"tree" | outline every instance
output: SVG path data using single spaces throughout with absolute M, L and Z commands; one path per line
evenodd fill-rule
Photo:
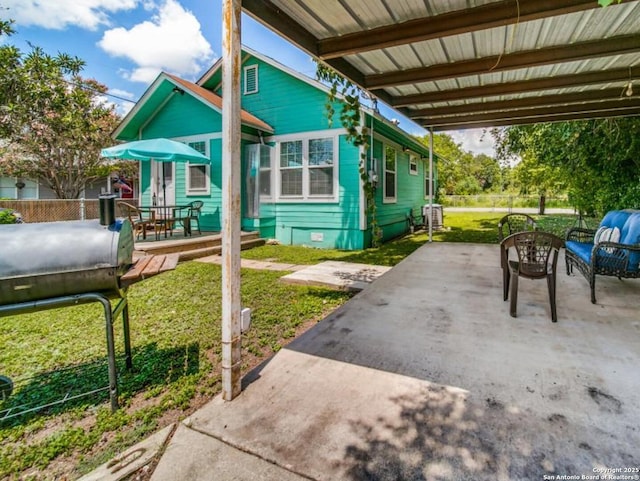
M 119 121 L 114 109 L 99 100 L 108 88 L 94 80 L 84 79 L 80 75 L 85 63 L 81 59 L 60 53 L 56 56 L 47 55 L 41 48 L 32 46 L 26 55 L 13 45 L 3 43 L 0 48 L 0 138 L 4 139 L 4 146 L 0 154 L 0 175 L 24 177 L 41 182 L 49 186 L 59 198 L 78 198 L 87 183 L 105 176 L 116 167 L 109 167 L 106 161 L 99 156 L 99 150 L 113 142 L 109 136 Z M 13 34 L 11 22 L 3 22 L 0 26 L 0 36 Z
M 565 185 L 571 202 L 581 211 L 590 214 L 601 214 L 614 208 L 640 207 L 640 117 L 537 124 L 513 127 L 494 132 L 501 158 L 520 155 L 531 173 L 534 168 L 544 169 L 545 175 L 538 182 L 542 185 Z
M 441 133 L 433 136 L 434 151 L 439 155 L 438 168 L 438 182 L 442 194 L 449 195 L 464 195 L 477 194 L 494 190 L 501 191 L 502 181 L 502 175 L 498 161 L 484 154 L 475 155 L 462 149 L 461 144 L 456 143 L 449 134 Z M 429 145 L 429 140 L 427 136 L 418 139 L 425 145 Z

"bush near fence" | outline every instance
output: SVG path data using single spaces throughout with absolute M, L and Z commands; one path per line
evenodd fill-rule
M 517 208 L 521 207 L 538 208 L 540 200 L 540 196 L 536 195 L 485 195 L 441 195 L 439 199 L 442 205 L 450 207 L 480 207 L 503 208 Z M 561 196 L 553 197 L 545 196 L 545 206 L 548 208 L 574 208 L 570 204 L 566 196 Z
M 9 208 L 21 213 L 24 221 L 28 223 L 61 221 L 72 220 L 99 219 L 99 201 L 96 199 L 56 199 L 54 200 L 0 200 L 0 207 Z M 116 202 L 126 202 L 134 205 L 138 205 L 138 199 L 116 199 Z M 116 207 L 116 216 L 119 216 L 119 211 Z

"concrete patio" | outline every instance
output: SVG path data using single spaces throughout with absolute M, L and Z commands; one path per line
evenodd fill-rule
M 639 466 L 640 454 L 640 322 L 637 305 L 640 282 L 597 278 L 598 305 L 590 304 L 587 282 L 581 276 L 567 277 L 561 255 L 558 277 L 558 324 L 551 324 L 545 281 L 521 281 L 517 318 L 511 318 L 503 298 L 497 245 L 436 244 L 425 245 L 248 376 L 243 393 L 231 403 L 217 398 L 178 426 L 151 479 L 155 481 L 181 479 L 447 480 L 543 480 L 545 475 L 592 476 L 599 470 Z

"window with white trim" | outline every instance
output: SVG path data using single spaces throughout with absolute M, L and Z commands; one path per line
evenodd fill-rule
M 303 196 L 303 142 L 300 140 L 283 142 L 280 145 L 280 177 L 281 175 L 280 192 L 281 196 Z
M 17 179 L 13 177 L 0 177 L 0 198 L 4 198 L 11 199 L 16 198 L 16 188 L 15 184 Z
M 384 165 L 384 198 L 383 202 L 388 203 L 393 203 L 397 200 L 396 195 L 397 187 L 396 183 L 397 179 L 397 151 L 392 147 L 388 145 L 384 145 L 384 157 L 383 161 Z
M 309 200 L 321 200 L 334 201 L 336 192 L 336 177 L 337 173 L 336 164 L 336 140 L 333 136 L 324 138 L 313 138 L 285 141 L 280 141 L 278 150 L 279 162 L 279 199 L 284 200 L 292 199 Z
M 210 192 L 210 164 L 204 164 L 188 163 L 186 169 L 186 195 L 208 195 Z M 206 141 L 197 141 L 193 142 L 189 142 L 188 145 L 204 155 L 208 157 Z
M 258 92 L 258 65 L 252 65 L 244 67 L 244 81 L 243 94 L 253 94 Z
M 412 175 L 418 175 L 418 162 L 416 156 L 413 155 L 409 155 L 409 173 Z
M 260 196 L 265 199 L 270 199 L 272 195 L 272 166 L 271 153 L 273 149 L 263 145 L 260 151 L 259 182 Z

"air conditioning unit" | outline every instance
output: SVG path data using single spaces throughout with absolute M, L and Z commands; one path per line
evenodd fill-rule
M 433 229 L 441 229 L 443 226 L 443 210 L 442 205 L 438 204 L 432 204 L 432 209 L 431 224 Z M 422 209 L 422 213 L 424 221 L 424 225 L 428 228 L 429 212 L 430 207 L 429 204 L 425 204 Z

